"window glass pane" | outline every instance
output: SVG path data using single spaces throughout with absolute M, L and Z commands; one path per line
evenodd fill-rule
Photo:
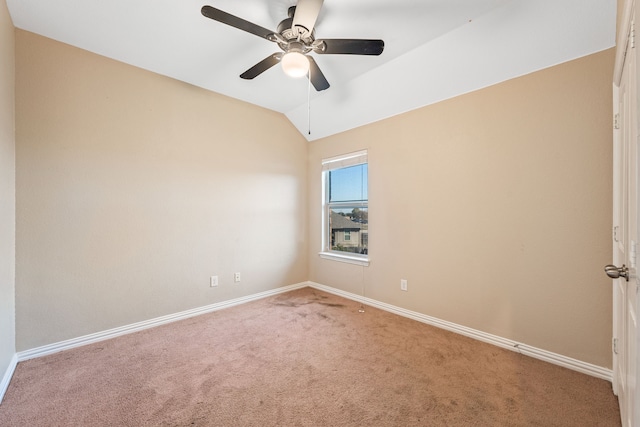
M 368 163 L 334 170 L 329 172 L 329 202 L 359 201 L 364 200 L 368 200 Z
M 368 208 L 356 207 L 343 207 L 330 209 L 329 230 L 330 246 L 331 250 L 360 254 L 368 254 Z

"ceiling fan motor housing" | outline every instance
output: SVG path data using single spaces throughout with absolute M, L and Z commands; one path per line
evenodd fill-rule
M 308 53 L 311 49 L 303 44 L 302 42 L 294 41 L 290 41 L 286 50 L 287 53 L 292 52 L 298 52 L 304 54 Z
M 309 46 L 315 41 L 315 30 L 310 31 L 303 27 L 299 27 L 297 33 L 293 28 L 293 16 L 294 16 L 296 7 L 292 5 L 288 10 L 289 17 L 280 22 L 277 27 L 277 31 L 285 40 L 290 41 L 294 40 L 303 42 L 305 45 Z M 288 51 L 282 43 L 278 43 L 283 50 Z M 298 40 L 298 34 L 300 37 Z

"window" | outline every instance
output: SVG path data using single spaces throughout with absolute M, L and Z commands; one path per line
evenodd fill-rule
M 368 265 L 369 237 L 368 212 L 368 160 L 366 151 L 361 151 L 356 153 L 324 160 L 322 164 L 323 172 L 323 248 L 321 256 L 342 261 L 353 262 L 357 264 Z

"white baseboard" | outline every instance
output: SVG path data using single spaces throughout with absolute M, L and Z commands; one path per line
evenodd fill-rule
M 18 362 L 93 343 L 199 315 L 238 305 L 270 296 L 283 293 L 308 286 L 317 289 L 415 320 L 513 351 L 547 362 L 612 382 L 612 370 L 555 353 L 453 323 L 385 303 L 314 282 L 300 283 L 209 305 L 116 328 L 55 343 L 20 352 L 15 356 L 0 385 L 0 402 Z
M 9 386 L 9 384 L 14 373 L 18 362 L 18 358 L 16 354 L 14 354 L 6 371 L 0 383 L 0 405 Z
M 374 307 L 456 333 L 506 349 L 519 352 L 525 355 L 611 382 L 613 378 L 612 370 L 531 346 L 453 323 L 385 303 L 314 282 L 308 282 L 308 286 Z
M 39 357 L 113 338 L 123 335 L 135 332 L 211 312 L 257 300 L 274 295 L 283 293 L 308 286 L 308 282 L 304 282 L 283 287 L 229 300 L 152 319 L 75 338 L 23 351 L 17 353 L 17 361 L 23 361 Z

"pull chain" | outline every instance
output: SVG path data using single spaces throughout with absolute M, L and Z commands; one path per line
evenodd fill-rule
M 308 134 L 311 135 L 310 124 L 310 110 L 311 112 L 310 103 L 311 83 L 311 68 L 309 68 L 308 75 Z

